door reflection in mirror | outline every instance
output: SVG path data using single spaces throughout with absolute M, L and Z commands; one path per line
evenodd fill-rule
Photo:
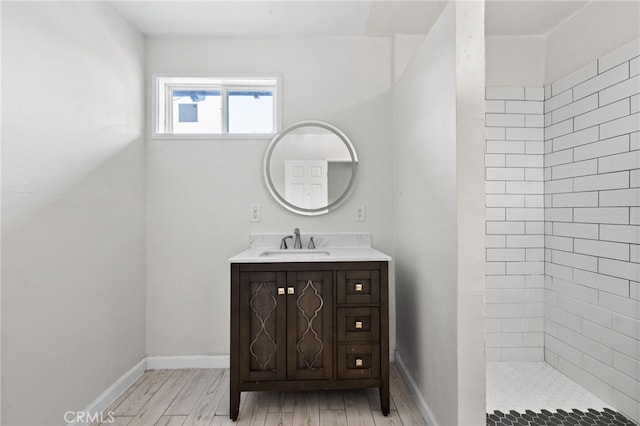
M 287 128 L 273 139 L 265 156 L 265 181 L 275 199 L 286 208 L 301 214 L 314 215 L 326 213 L 335 208 L 348 196 L 353 184 L 357 167 L 357 157 L 353 146 L 343 133 L 334 127 L 323 122 L 302 122 Z

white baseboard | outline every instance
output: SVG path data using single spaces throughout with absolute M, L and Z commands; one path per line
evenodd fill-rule
M 410 390 L 413 395 L 419 410 L 426 421 L 428 425 L 439 426 L 434 415 L 430 408 L 424 399 L 415 381 L 409 372 L 399 353 L 395 351 L 395 362 L 406 383 L 408 384 Z
M 104 421 L 109 422 L 109 414 L 103 411 L 114 401 L 147 370 L 160 369 L 214 368 L 229 368 L 230 358 L 227 354 L 218 356 L 153 356 L 144 358 L 122 376 L 118 379 L 97 398 L 82 411 L 73 412 L 69 412 L 65 421 L 72 419 L 72 418 L 83 419 L 89 416 L 98 416 L 102 415 Z M 67 426 L 87 426 L 95 421 L 91 420 L 86 422 L 80 421 L 75 421 L 67 424 Z
M 102 414 L 105 421 L 109 421 L 107 413 L 103 413 L 110 404 L 114 401 L 130 386 L 146 371 L 146 358 L 144 358 L 119 378 L 98 397 L 81 412 L 73 412 L 65 413 L 66 416 L 65 421 L 74 418 L 82 419 L 80 413 L 86 413 L 92 416 Z M 78 422 L 67 423 L 67 426 L 84 426 L 93 423 L 93 421 L 84 422 L 80 421 Z
M 151 356 L 146 358 L 146 367 L 149 370 L 164 369 L 177 369 L 200 368 L 229 368 L 230 364 L 230 355 L 213 355 L 211 356 Z

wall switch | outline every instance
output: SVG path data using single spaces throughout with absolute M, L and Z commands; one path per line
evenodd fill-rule
M 355 209 L 355 214 L 354 221 L 357 222 L 365 222 L 366 220 L 366 211 L 365 206 L 357 206 Z
M 255 205 L 250 205 L 250 214 L 249 221 L 252 222 L 261 222 L 261 205 L 257 204 L 253 204 Z

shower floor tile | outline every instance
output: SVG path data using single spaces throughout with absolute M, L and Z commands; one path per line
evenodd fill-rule
M 590 408 L 599 411 L 612 407 L 546 363 L 542 362 L 489 362 L 487 366 L 487 394 L 486 411 L 491 414 L 496 410 L 508 413 L 511 409 L 519 412 L 561 409 L 570 411 L 574 409 L 585 411 Z
M 553 413 L 547 410 L 542 410 L 538 413 L 528 410 L 522 413 L 512 410 L 508 413 L 497 411 L 491 414 L 487 413 L 486 426 L 597 426 L 637 426 L 622 414 L 606 408 L 602 411 L 598 411 L 590 408 L 588 411 L 574 410 L 567 411 L 560 409 Z
M 637 425 L 609 405 L 549 365 L 543 362 L 487 362 L 487 393 L 486 398 L 487 426 L 505 426 L 509 425 L 536 426 L 548 425 L 621 426 L 633 426 Z

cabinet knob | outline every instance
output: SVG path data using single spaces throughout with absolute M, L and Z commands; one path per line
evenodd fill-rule
M 360 358 L 356 358 L 355 361 L 355 366 L 358 367 L 362 367 L 363 365 L 363 360 Z
M 285 288 L 283 287 L 279 287 L 278 290 L 278 295 L 284 295 L 285 293 Z
M 363 284 L 361 283 L 355 283 L 354 290 L 357 292 L 362 292 L 363 290 Z
M 290 296 L 291 295 L 295 294 L 295 288 L 293 287 L 289 287 L 287 288 L 287 292 Z
M 363 322 L 361 321 L 355 321 L 355 329 L 362 329 L 363 327 Z

